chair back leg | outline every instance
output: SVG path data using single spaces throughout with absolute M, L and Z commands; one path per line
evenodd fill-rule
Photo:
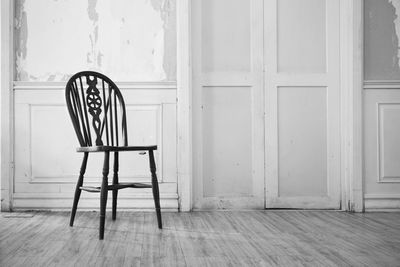
M 162 230 L 162 225 L 161 210 L 160 206 L 159 189 L 158 182 L 156 174 L 156 167 L 154 158 L 154 154 L 153 150 L 150 150 L 149 153 L 150 168 L 152 179 L 152 189 L 156 212 L 158 224 L 158 228 Z
M 77 208 L 81 193 L 81 187 L 83 184 L 84 175 L 86 170 L 87 163 L 88 157 L 89 152 L 85 152 L 84 155 L 80 170 L 80 174 L 76 185 L 75 193 L 74 197 L 72 210 L 70 220 L 70 225 L 72 228 L 74 221 L 75 217 Z
M 104 231 L 105 221 L 106 209 L 108 190 L 108 183 L 109 163 L 109 151 L 106 151 L 105 154 L 104 158 L 103 171 L 103 176 L 100 194 L 100 221 L 99 234 L 99 238 L 100 240 L 104 239 Z
M 115 185 L 119 183 L 118 179 L 119 161 L 119 156 L 118 152 L 115 152 L 114 155 L 114 166 L 113 171 L 114 169 L 113 178 L 113 185 Z M 116 220 L 117 202 L 118 190 L 114 189 L 116 190 L 113 190 L 112 209 L 112 220 Z

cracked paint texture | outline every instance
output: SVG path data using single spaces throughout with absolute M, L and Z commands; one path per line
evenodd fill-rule
M 364 80 L 400 80 L 400 61 L 399 63 L 400 53 L 399 41 L 400 33 L 400 0 L 365 0 L 364 6 L 365 10 L 364 15 Z
M 15 37 L 15 81 L 64 81 L 75 72 L 82 70 L 93 70 L 102 72 L 118 81 L 176 81 L 176 21 L 175 0 L 58 0 L 16 0 Z

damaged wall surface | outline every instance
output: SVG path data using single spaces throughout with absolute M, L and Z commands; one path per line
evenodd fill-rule
M 400 207 L 400 166 L 397 162 L 400 158 L 400 144 L 398 138 L 400 134 L 400 66 L 399 62 L 400 52 L 399 42 L 400 32 L 400 0 L 365 0 L 364 4 L 364 77 L 363 108 L 364 170 L 364 178 L 365 206 L 366 210 L 383 209 L 394 209 Z
M 15 81 L 64 81 L 75 72 L 82 70 L 94 70 L 102 72 L 108 75 L 113 79 L 119 81 L 176 81 L 176 21 L 175 0 L 89 0 L 85 1 L 77 0 L 16 0 L 15 39 Z
M 399 61 L 400 53 L 399 41 L 400 33 L 400 0 L 386 0 L 382 1 L 366 0 L 365 4 L 364 37 L 364 41 L 365 45 L 364 50 L 364 56 L 365 80 L 400 80 L 400 65 Z
M 157 145 L 158 149 L 155 154 L 162 209 L 178 210 L 177 178 L 176 59 L 176 29 L 175 0 L 15 0 L 14 41 L 15 73 L 13 91 L 14 111 L 13 122 L 14 128 L 13 149 L 14 171 L 12 209 L 70 209 L 82 157 L 75 152 L 78 145 L 65 104 L 64 86 L 70 75 L 83 70 L 94 70 L 104 73 L 117 83 L 123 93 L 126 107 L 129 145 Z M 147 182 L 151 180 L 147 159 L 140 154 L 122 153 L 119 158 L 120 163 L 119 176 L 121 182 Z M 130 209 L 151 209 L 155 207 L 151 191 L 126 190 L 119 194 L 118 207 Z M 84 183 L 96 185 L 101 181 L 101 155 L 90 155 Z M 98 209 L 98 196 L 87 194 L 81 197 L 79 208 Z

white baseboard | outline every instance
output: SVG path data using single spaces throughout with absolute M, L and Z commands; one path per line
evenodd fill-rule
M 400 194 L 366 194 L 364 195 L 365 205 L 365 211 L 400 211 Z
M 66 194 L 61 195 L 61 197 L 50 194 L 14 194 L 13 210 L 71 210 L 73 199 L 70 193 L 67 198 Z M 118 210 L 154 210 L 154 201 L 151 193 L 146 195 L 142 193 L 134 196 L 127 196 L 118 198 Z M 78 205 L 78 211 L 89 210 L 99 210 L 100 203 L 99 194 L 88 194 L 82 195 Z M 162 194 L 160 197 L 161 210 L 178 211 L 178 198 L 177 194 Z M 107 204 L 107 208 L 111 208 L 112 200 L 111 194 L 109 193 Z

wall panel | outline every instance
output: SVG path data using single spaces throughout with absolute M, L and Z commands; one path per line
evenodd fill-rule
M 400 111 L 398 108 L 400 101 L 400 90 L 380 89 L 370 89 L 364 90 L 365 97 L 364 98 L 364 186 L 366 196 L 376 194 L 385 195 L 398 194 L 400 191 L 400 172 L 398 161 L 400 156 L 398 152 L 399 145 L 398 136 L 400 132 Z
M 400 183 L 400 165 L 398 161 L 400 158 L 400 142 L 398 141 L 400 134 L 400 103 L 393 102 L 389 103 L 378 103 L 378 140 L 379 154 L 378 159 L 379 177 L 378 182 L 395 182 Z
M 70 208 L 83 154 L 74 152 L 78 144 L 64 101 L 64 91 L 61 84 L 55 84 L 53 89 L 42 89 L 36 85 L 32 84 L 29 90 L 29 84 L 21 85 L 17 82 L 15 94 L 15 175 L 14 208 Z M 167 208 L 177 209 L 176 136 L 176 88 L 159 84 L 157 88 L 154 84 L 152 90 L 141 88 L 138 84 L 136 89 L 122 89 L 126 102 L 129 145 L 143 145 L 158 144 L 158 149 L 155 154 L 162 204 Z M 137 152 L 120 152 L 120 182 L 150 182 L 150 177 L 147 154 L 142 156 Z M 143 190 L 127 189 L 120 192 L 121 206 L 127 208 L 153 208 L 151 190 Z M 90 153 L 87 170 L 84 182 L 91 185 L 100 185 L 102 174 L 103 153 Z M 83 193 L 81 207 L 88 208 L 96 208 L 89 193 Z M 129 203 L 133 197 L 134 202 Z M 111 174 L 108 181 L 112 180 Z

